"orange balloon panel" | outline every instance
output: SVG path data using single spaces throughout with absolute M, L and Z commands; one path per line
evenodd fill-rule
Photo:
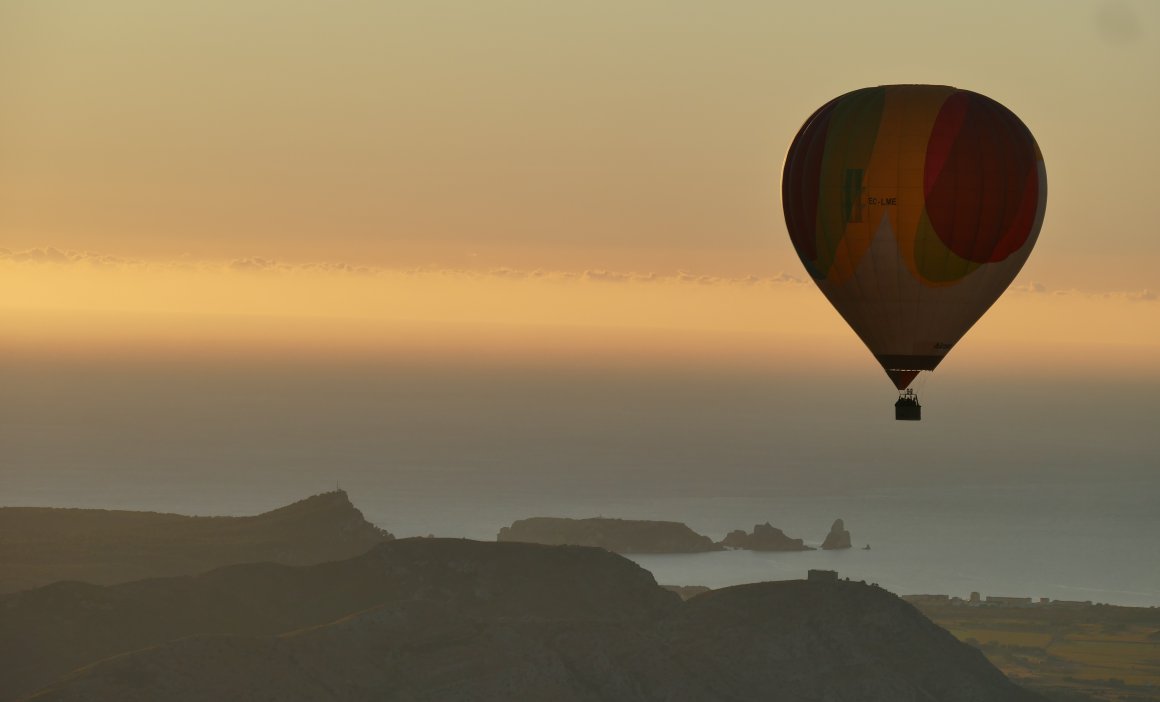
M 791 240 L 805 267 L 825 295 L 874 354 L 900 390 L 908 386 L 920 370 L 932 370 L 1009 285 L 1028 258 L 1043 221 L 1047 191 L 1046 174 L 1041 153 L 1029 130 L 1012 112 L 984 95 L 947 86 L 897 85 L 861 89 L 836 98 L 817 110 L 800 129 L 787 154 L 782 183 L 783 208 Z

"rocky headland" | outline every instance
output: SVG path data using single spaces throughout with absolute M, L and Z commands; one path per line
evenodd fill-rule
M 698 553 L 722 549 L 708 537 L 699 534 L 681 522 L 600 518 L 576 519 L 545 517 L 536 517 L 514 521 L 511 526 L 501 528 L 496 541 L 564 545 L 592 546 L 623 554 L 680 553 Z
M 0 593 L 27 589 L 66 579 L 98 584 L 110 584 L 154 577 L 196 574 L 226 564 L 267 561 L 298 566 L 356 556 L 393 536 L 367 521 L 342 490 L 317 495 L 259 515 L 240 517 L 203 517 L 147 512 L 86 509 L 0 507 Z

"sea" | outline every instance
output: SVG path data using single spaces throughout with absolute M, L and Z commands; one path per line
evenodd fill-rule
M 890 393 L 856 372 L 827 381 L 754 371 L 384 365 L 164 364 L 52 361 L 0 371 L 0 505 L 132 509 L 207 515 L 250 515 L 340 487 L 369 520 L 401 537 L 429 535 L 494 540 L 501 527 L 530 516 L 676 520 L 717 541 L 733 530 L 768 523 L 816 548 L 837 518 L 843 520 L 855 547 L 846 551 L 744 552 L 629 556 L 663 584 L 713 587 L 798 578 L 819 567 L 899 593 L 1031 597 L 1150 607 L 1160 606 L 1160 448 L 1156 430 L 1156 382 L 1060 383 L 1050 379 L 1003 379 L 1001 394 L 993 377 L 966 373 L 926 392 L 922 423 L 893 422 Z
M 833 569 L 842 577 L 874 583 L 898 594 L 933 594 L 1031 597 L 1137 606 L 1160 606 L 1160 546 L 1155 483 L 1130 485 L 1027 485 L 1015 487 L 894 488 L 845 494 L 796 497 L 628 497 L 613 495 L 489 495 L 477 493 L 451 502 L 383 495 L 378 502 L 371 493 L 359 500 L 369 519 L 411 526 L 405 534 L 461 535 L 489 541 L 517 514 L 581 518 L 594 516 L 681 521 L 697 532 L 719 541 L 731 530 L 768 522 L 819 550 L 798 552 L 721 551 L 697 554 L 640 554 L 628 556 L 663 584 L 720 587 L 755 582 L 804 578 L 809 569 Z M 841 518 L 854 543 L 850 550 L 827 551 L 819 548 L 834 520 Z

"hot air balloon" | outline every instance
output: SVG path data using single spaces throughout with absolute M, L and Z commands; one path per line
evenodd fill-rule
M 1024 264 L 1042 228 L 1048 186 L 1042 155 L 1031 133 L 1014 113 L 985 95 L 948 86 L 894 85 L 855 90 L 830 101 L 809 117 L 795 137 L 786 156 L 782 185 L 783 210 L 792 244 L 813 281 L 878 360 L 900 393 L 896 408 L 896 419 L 920 419 L 921 407 L 910 386 L 921 371 L 933 371 L 966 332 L 1003 293 Z

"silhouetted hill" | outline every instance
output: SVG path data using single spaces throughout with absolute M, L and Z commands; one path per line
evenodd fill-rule
M 510 619 L 607 619 L 622 621 L 655 614 L 679 603 L 679 596 L 657 587 L 652 575 L 632 562 L 602 550 L 590 548 L 556 548 L 527 544 L 486 544 L 458 539 L 408 539 L 383 543 L 357 558 L 300 568 L 269 563 L 228 566 L 198 576 L 152 579 L 105 587 L 68 581 L 32 590 L 0 596 L 0 700 L 26 694 L 77 667 L 114 655 L 190 635 L 213 633 L 270 635 L 322 624 L 386 602 L 413 599 L 453 604 L 467 614 Z
M 679 522 L 604 518 L 575 519 L 546 517 L 535 517 L 515 521 L 511 526 L 501 528 L 496 540 L 503 542 L 519 542 L 555 545 L 576 545 L 600 547 L 616 553 L 694 553 L 721 550 L 709 537 L 698 534 L 684 524 Z
M 244 517 L 199 517 L 149 512 L 48 508 L 0 508 L 0 594 L 66 580 L 108 584 L 154 577 L 194 574 L 227 564 L 267 561 L 303 565 L 352 557 L 393 536 L 366 521 L 360 511 L 353 506 L 342 490 L 317 495 L 260 515 Z
M 569 701 L 831 700 L 835 702 L 896 702 L 900 700 L 939 700 L 947 702 L 1029 702 L 1040 698 L 1011 684 L 976 651 L 960 643 L 889 593 L 860 584 L 792 581 L 731 588 L 702 595 L 658 617 L 632 620 L 515 620 L 467 613 L 453 605 L 420 600 L 393 602 L 323 626 L 276 637 L 203 636 L 184 639 L 104 661 L 69 676 L 33 698 L 61 702 L 92 699 L 193 701 L 206 699 L 503 701 L 514 699 Z
M 661 625 L 662 636 L 682 654 L 682 662 L 697 671 L 728 671 L 716 678 L 712 699 L 869 701 L 873 700 L 1010 701 L 1042 699 L 1008 681 L 979 651 L 962 643 L 898 597 L 878 587 L 850 582 L 787 581 L 744 585 L 707 592 L 689 600 Z
M 599 549 L 437 539 L 408 539 L 380 545 L 359 558 L 307 567 L 238 565 L 196 577 L 160 579 L 109 587 L 62 585 L 0 597 L 0 689 L 23 695 L 44 684 L 38 700 L 468 700 L 769 700 L 1012 702 L 1040 699 L 1014 686 L 975 651 L 931 623 L 909 604 L 878 588 L 854 583 L 781 582 L 715 590 L 686 601 L 656 585 L 651 575 L 628 560 Z M 79 650 L 76 636 L 87 637 L 87 651 Z M 71 668 L 97 661 L 52 683 Z

